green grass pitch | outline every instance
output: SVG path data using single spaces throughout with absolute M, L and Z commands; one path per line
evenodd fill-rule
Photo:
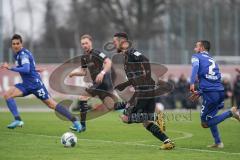
M 7 129 L 6 126 L 12 119 L 10 112 L 0 112 L 0 159 L 3 160 L 51 160 L 104 160 L 108 159 L 121 160 L 180 160 L 184 159 L 189 160 L 220 160 L 224 159 L 233 160 L 239 160 L 240 154 L 240 123 L 230 118 L 219 126 L 222 139 L 225 145 L 225 149 L 209 149 L 205 146 L 213 142 L 209 129 L 200 128 L 199 115 L 196 111 L 192 113 L 191 120 L 183 119 L 178 121 L 170 118 L 167 124 L 167 134 L 176 142 L 176 149 L 169 151 L 158 150 L 161 142 L 156 139 L 139 124 L 125 124 L 121 123 L 118 117 L 120 112 L 112 112 L 93 120 L 88 121 L 87 131 L 82 133 L 76 133 L 78 140 L 77 146 L 73 148 L 65 148 L 61 145 L 60 140 L 61 135 L 69 130 L 70 122 L 60 120 L 55 116 L 54 112 L 40 113 L 33 113 L 27 112 L 21 113 L 25 123 L 25 127 L 12 130 Z

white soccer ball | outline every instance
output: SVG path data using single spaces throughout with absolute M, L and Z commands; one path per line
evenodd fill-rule
M 156 102 L 155 111 L 158 112 L 163 112 L 164 110 L 164 105 L 162 103 L 158 102 L 157 104 Z
M 67 132 L 63 134 L 61 138 L 61 142 L 64 146 L 65 147 L 74 147 L 77 143 L 77 138 L 75 134 L 71 132 Z

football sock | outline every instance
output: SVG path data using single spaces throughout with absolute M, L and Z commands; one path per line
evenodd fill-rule
M 86 121 L 81 121 L 81 123 L 82 127 L 86 127 Z
M 55 109 L 55 111 L 56 111 L 65 117 L 69 120 L 73 122 L 76 121 L 76 118 L 73 116 L 71 114 L 67 109 L 59 104 L 58 104 Z
M 19 116 L 15 116 L 15 120 L 21 121 L 21 117 Z
M 210 127 L 211 132 L 215 142 L 215 144 L 217 144 L 221 143 L 221 140 L 219 134 L 217 125 L 213 125 L 215 126 Z
M 86 118 L 87 112 L 82 112 L 80 113 L 81 121 L 81 125 L 84 127 L 86 127 Z
M 207 121 L 207 125 L 210 127 L 211 127 L 220 123 L 226 119 L 231 117 L 232 115 L 231 111 L 227 111 L 219 115 L 214 117 Z
M 80 110 L 81 114 L 80 112 L 81 121 L 81 125 L 84 127 L 86 127 L 86 118 L 88 107 L 87 101 L 79 101 L 78 104 L 80 107 L 79 106 Z
M 13 116 L 14 116 L 15 120 L 17 120 L 21 121 L 21 119 L 18 111 L 17 106 L 14 99 L 12 98 L 10 98 L 6 100 L 7 105 Z
M 147 130 L 151 132 L 154 136 L 163 142 L 165 142 L 168 138 L 164 133 L 160 131 L 160 129 L 156 124 L 152 123 L 150 123 L 146 128 Z

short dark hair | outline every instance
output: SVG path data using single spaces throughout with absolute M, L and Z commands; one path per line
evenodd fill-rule
M 210 51 L 211 45 L 210 47 L 210 42 L 206 40 L 201 40 L 199 41 L 204 48 L 208 51 Z
M 114 34 L 114 37 L 124 38 L 128 40 L 128 36 L 127 33 L 123 32 L 118 32 Z
M 92 41 L 92 37 L 88 34 L 83 34 L 85 35 L 82 35 L 80 39 L 81 39 L 81 40 L 86 38 L 90 40 L 91 41 Z
M 21 44 L 22 42 L 22 37 L 18 34 L 14 34 L 11 39 L 11 41 L 15 39 L 20 40 Z

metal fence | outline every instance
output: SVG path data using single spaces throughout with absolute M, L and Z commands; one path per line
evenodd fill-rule
M 212 5 L 205 8 L 201 7 L 201 1 L 195 1 L 199 4 L 199 8 L 192 8 L 186 5 L 182 5 L 175 8 L 169 8 L 166 14 L 162 17 L 163 25 L 163 32 L 158 34 L 157 34 L 149 39 L 139 41 L 138 39 L 133 40 L 134 46 L 146 55 L 151 61 L 166 64 L 189 64 L 195 42 L 200 39 L 205 39 L 210 41 L 212 46 L 211 53 L 214 56 L 222 56 L 221 61 L 225 58 L 224 63 L 239 64 L 239 61 L 236 61 L 240 55 L 240 25 L 239 6 L 235 6 L 232 8 L 227 8 L 216 3 L 216 5 Z M 79 55 L 76 48 L 58 49 L 38 48 L 32 50 L 38 63 L 60 63 L 74 56 Z M 95 42 L 97 48 L 104 51 L 106 53 L 111 56 L 112 53 L 103 50 L 105 42 Z M 4 53 L 4 61 L 12 61 L 11 55 L 10 51 Z M 235 61 L 227 60 L 230 55 Z M 152 27 L 150 23 L 148 27 Z

